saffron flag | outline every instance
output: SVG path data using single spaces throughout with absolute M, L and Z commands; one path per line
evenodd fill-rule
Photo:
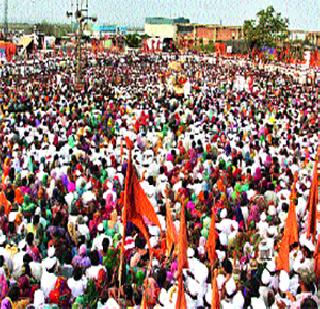
M 309 239 L 311 235 L 314 241 L 317 230 L 317 215 L 318 193 L 318 175 L 317 171 L 318 165 L 318 155 L 317 157 L 314 164 L 314 168 L 311 187 L 310 190 L 308 201 L 307 208 L 309 212 L 308 215 L 308 219 L 307 236 Z
M 293 182 L 290 198 L 291 199 L 290 203 L 288 216 L 285 223 L 283 236 L 281 241 L 279 250 L 276 262 L 277 270 L 284 270 L 289 272 L 289 261 L 290 245 L 291 245 L 298 241 L 298 227 L 294 201 L 296 198 L 296 191 L 297 173 L 294 178 L 294 184 Z
M 288 234 L 288 240 L 289 246 L 290 246 L 295 243 L 298 242 L 298 228 L 295 206 L 292 200 L 290 203 L 289 209 L 288 216 L 286 220 L 285 229 L 287 230 L 284 232 Z
M 129 150 L 132 150 L 134 148 L 134 144 L 133 143 L 129 138 L 130 137 L 125 137 L 126 148 Z
M 178 270 L 179 276 L 182 272 L 183 267 L 184 268 L 188 268 L 187 251 L 188 246 L 187 241 L 187 232 L 185 214 L 185 203 L 183 202 L 181 207 L 180 218 L 179 237 L 179 241 Z
M 161 229 L 160 223 L 155 212 L 153 207 L 150 202 L 145 192 L 141 187 L 135 170 L 131 160 L 131 154 L 130 152 L 129 162 L 126 173 L 125 185 L 123 219 L 124 228 L 127 221 L 131 221 L 134 225 L 135 224 L 147 240 L 149 246 L 149 235 L 147 227 L 145 223 L 144 218 L 145 217 L 151 222 L 155 224 Z
M 212 211 L 212 215 L 209 233 L 207 245 L 208 254 L 211 266 L 212 265 L 215 263 L 215 262 L 217 258 L 216 249 L 216 241 L 215 222 L 215 216 L 213 208 Z
M 285 234 L 284 232 L 280 245 L 280 247 L 277 258 L 276 259 L 276 269 L 279 270 L 284 270 L 289 273 L 289 255 L 290 251 L 289 244 L 289 239 L 286 232 Z
M 169 256 L 174 245 L 174 243 L 178 244 L 178 237 L 177 232 L 173 223 L 171 211 L 169 203 L 167 201 L 166 206 L 166 255 Z

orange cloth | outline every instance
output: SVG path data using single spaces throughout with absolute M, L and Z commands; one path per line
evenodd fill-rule
M 215 221 L 215 214 L 212 208 L 212 214 L 210 227 L 207 245 L 208 254 L 211 266 L 212 265 L 216 262 L 217 257 L 216 250 L 216 240 Z
M 170 206 L 169 203 L 166 203 L 166 229 L 167 227 L 166 236 L 166 255 L 169 256 L 170 256 L 171 250 L 175 243 L 177 244 L 178 242 L 178 237 L 177 232 L 173 223 Z
M 308 211 L 309 209 L 308 218 L 307 237 L 309 238 L 311 235 L 314 241 L 317 230 L 317 214 L 318 194 L 318 175 L 317 171 L 318 163 L 318 157 L 317 157 L 314 164 L 314 168 L 312 182 L 309 196 L 307 206 Z

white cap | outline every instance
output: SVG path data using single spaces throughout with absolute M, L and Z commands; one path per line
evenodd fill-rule
M 193 248 L 188 247 L 187 251 L 187 255 L 189 259 L 190 258 L 194 257 L 195 252 Z
M 220 218 L 222 219 L 227 217 L 227 209 L 225 208 L 223 208 L 220 213 Z
M 14 222 L 16 218 L 17 213 L 15 212 L 10 212 L 8 218 L 9 222 Z
M 52 245 L 48 250 L 48 255 L 50 258 L 54 256 L 55 254 L 55 249 Z
M 99 232 L 103 232 L 104 230 L 103 223 L 99 223 L 97 228 Z

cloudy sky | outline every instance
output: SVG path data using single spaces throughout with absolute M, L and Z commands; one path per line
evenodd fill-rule
M 89 9 L 91 14 L 97 14 L 100 23 L 114 23 L 132 26 L 143 26 L 145 17 L 188 17 L 192 22 L 205 23 L 219 23 L 220 19 L 224 25 L 241 25 L 245 19 L 254 19 L 256 12 L 270 5 L 274 6 L 276 10 L 281 12 L 284 17 L 289 17 L 290 25 L 290 29 L 320 30 L 320 0 L 115 0 L 89 0 Z M 38 22 L 45 20 L 52 22 L 67 22 L 66 16 L 65 12 L 70 9 L 72 0 L 9 0 L 9 22 Z M 4 0 L 0 0 L 0 11 L 2 14 Z M 86 0 L 77 0 L 80 2 Z

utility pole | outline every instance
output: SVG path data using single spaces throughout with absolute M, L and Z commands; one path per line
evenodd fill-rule
M 95 22 L 97 21 L 97 17 L 89 17 L 88 14 L 88 0 L 86 0 L 86 8 L 82 9 L 82 0 L 79 8 L 78 1 L 76 3 L 76 10 L 74 14 L 74 16 L 77 22 L 78 26 L 77 32 L 76 47 L 76 87 L 77 89 L 81 89 L 83 85 L 82 80 L 82 42 L 83 30 L 84 22 L 89 20 Z M 73 16 L 73 12 L 67 12 L 67 17 L 71 17 Z
M 8 9 L 8 0 L 4 0 L 4 36 L 6 40 L 8 36 Z

